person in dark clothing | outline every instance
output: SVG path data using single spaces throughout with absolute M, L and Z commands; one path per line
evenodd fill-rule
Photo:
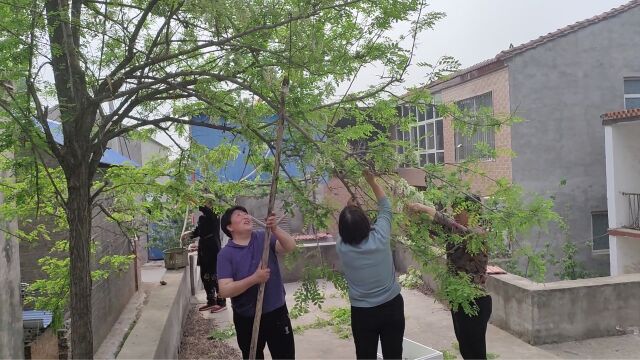
M 216 273 L 217 265 L 217 256 L 221 248 L 220 231 L 220 221 L 218 215 L 214 213 L 210 207 L 205 205 L 198 208 L 202 213 L 198 220 L 197 226 L 192 232 L 183 234 L 193 239 L 199 237 L 197 264 L 200 268 L 200 274 L 204 289 L 207 295 L 207 304 L 199 308 L 200 311 L 204 311 L 209 310 L 213 313 L 222 311 L 226 309 L 226 300 L 219 296 L 219 287 Z
M 454 331 L 459 344 L 460 353 L 464 359 L 486 359 L 486 334 L 487 326 L 492 310 L 492 299 L 490 295 L 486 294 L 473 300 L 478 311 L 477 315 L 468 315 L 463 309 L 451 310 Z M 479 228 L 473 228 L 469 226 L 469 216 L 480 212 L 480 198 L 476 195 L 467 195 L 463 200 L 454 203 L 454 220 L 432 207 L 415 203 L 407 205 L 409 210 L 415 212 L 425 213 L 436 223 L 442 226 L 443 230 L 461 236 L 477 236 L 486 237 L 486 230 Z M 449 269 L 456 274 L 463 273 L 468 275 L 473 284 L 483 289 L 487 276 L 488 255 L 486 247 L 472 254 L 466 248 L 467 241 L 456 244 L 448 242 L 446 246 L 447 262 Z

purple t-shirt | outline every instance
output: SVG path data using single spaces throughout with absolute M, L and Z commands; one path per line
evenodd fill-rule
M 224 248 L 219 252 L 217 260 L 217 273 L 218 279 L 230 278 L 234 281 L 241 280 L 254 274 L 261 260 L 265 237 L 265 231 L 253 231 L 249 243 L 245 246 L 236 244 L 231 239 Z M 270 240 L 269 268 L 271 272 L 270 277 L 266 283 L 262 310 L 263 314 L 277 309 L 285 304 L 285 291 L 280 272 L 278 260 L 276 254 L 276 239 L 273 233 Z M 254 285 L 241 294 L 231 299 L 233 310 L 242 316 L 251 317 L 255 316 L 255 308 L 259 285 Z

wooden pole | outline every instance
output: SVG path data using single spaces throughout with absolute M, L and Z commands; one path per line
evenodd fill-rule
M 285 117 L 285 100 L 289 87 L 289 79 L 285 74 L 281 87 L 279 106 L 279 116 L 276 133 L 276 140 L 274 158 L 274 163 L 269 200 L 267 211 L 267 218 L 273 211 L 275 204 L 279 174 L 281 149 L 283 140 Z M 266 283 L 262 283 L 259 288 L 253 325 L 249 359 L 253 360 L 256 359 L 257 344 L 259 333 L 263 304 L 264 292 Z M 269 266 L 269 248 L 271 236 L 271 230 L 266 227 L 264 245 L 262 257 L 262 267 L 265 268 Z

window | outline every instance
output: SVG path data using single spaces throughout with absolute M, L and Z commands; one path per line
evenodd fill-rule
M 633 109 L 640 108 L 640 78 L 630 78 L 624 80 L 624 99 L 625 109 Z
M 597 212 L 592 212 L 592 248 L 593 252 L 608 252 L 609 248 L 608 223 L 608 213 L 605 211 L 599 211 Z
M 398 129 L 396 133 L 396 139 L 408 142 L 416 150 L 418 158 L 418 165 L 422 167 L 428 164 L 444 163 L 444 151 L 443 122 L 442 118 L 438 117 L 437 110 L 434 105 L 427 105 L 424 107 L 419 107 L 412 105 L 403 105 L 397 108 L 401 116 L 415 118 L 416 122 L 411 125 L 410 131 L 403 131 Z M 399 147 L 398 152 L 404 154 L 404 147 Z
M 476 144 L 483 143 L 495 150 L 495 133 L 492 127 L 481 127 L 477 129 L 476 133 L 468 136 L 463 134 L 457 129 L 454 134 L 455 154 L 456 162 L 462 161 L 466 159 L 475 152 Z M 472 122 L 479 121 L 475 116 L 479 113 L 493 113 L 492 94 L 493 93 L 490 92 L 456 102 L 457 107 L 468 116 L 468 121 Z

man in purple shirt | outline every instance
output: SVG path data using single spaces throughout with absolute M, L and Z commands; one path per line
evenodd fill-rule
M 265 231 L 254 231 L 251 216 L 243 206 L 234 206 L 226 211 L 221 218 L 221 229 L 231 239 L 218 255 L 217 270 L 220 292 L 220 296 L 231 299 L 234 323 L 236 331 L 238 344 L 245 359 L 249 357 L 251 338 L 258 290 L 261 283 L 266 283 L 263 304 L 261 323 L 257 346 L 256 358 L 264 359 L 263 351 L 265 344 L 269 346 L 269 350 L 273 359 L 294 359 L 295 353 L 293 331 L 285 301 L 285 293 L 276 253 L 287 253 L 295 249 L 296 244 L 292 236 L 278 226 L 275 216 L 271 214 L 266 220 L 266 226 L 272 233 L 268 266 L 262 267 L 261 260 L 265 238 Z

